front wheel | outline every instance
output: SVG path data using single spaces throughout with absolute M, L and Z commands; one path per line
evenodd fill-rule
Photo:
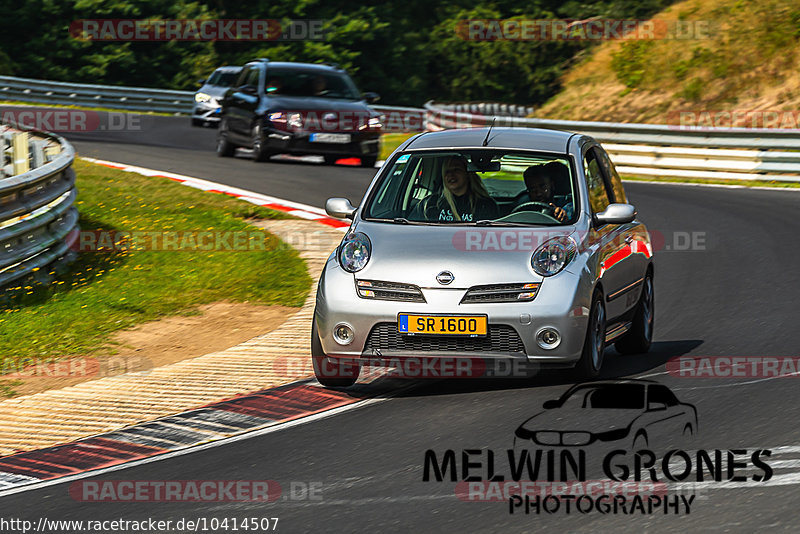
M 234 156 L 237 147 L 230 142 L 227 124 L 223 119 L 219 126 L 216 142 L 216 152 L 219 157 L 230 157 Z
M 268 160 L 274 154 L 268 150 L 266 141 L 264 137 L 262 128 L 260 124 L 256 124 L 251 131 L 252 139 L 253 161 L 258 162 L 263 162 Z
M 343 362 L 338 359 L 328 357 L 324 352 L 319 337 L 315 319 L 312 320 L 311 347 L 312 361 L 316 379 L 323 387 L 348 387 L 353 385 L 359 377 L 361 365 L 355 362 Z
M 576 370 L 582 379 L 594 379 L 599 375 L 603 363 L 605 344 L 606 316 L 602 292 L 595 290 L 592 300 L 588 326 L 583 349 L 581 357 L 576 367 Z
M 640 354 L 647 353 L 651 347 L 652 341 L 654 321 L 654 289 L 652 272 L 648 271 L 644 281 L 640 298 L 635 311 L 634 316 L 630 330 L 615 342 L 615 348 L 622 354 Z

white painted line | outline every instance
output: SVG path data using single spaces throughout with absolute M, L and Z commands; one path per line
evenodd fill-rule
M 229 437 L 160 454 L 150 457 L 104 468 L 88 471 L 50 480 L 38 482 L 4 490 L 0 488 L 0 497 L 34 490 L 121 470 L 193 453 L 272 433 L 281 430 L 330 417 L 352 410 L 383 402 L 388 400 L 398 393 L 406 390 L 407 388 L 397 389 L 391 396 L 367 399 L 284 423 L 273 424 L 264 428 L 248 431 Z
M 722 184 L 691 183 L 689 182 L 667 182 L 651 180 L 630 180 L 622 179 L 622 183 L 631 184 L 639 183 L 646 184 L 669 185 L 705 187 L 719 188 L 736 189 L 779 191 L 795 191 L 800 192 L 800 187 L 790 188 L 792 187 L 779 187 L 757 186 L 736 185 Z
M 115 162 L 85 157 L 81 159 L 89 162 L 114 168 L 127 172 L 131 172 L 148 176 L 163 176 L 181 181 L 190 186 L 205 190 L 216 190 L 234 195 L 253 204 L 276 204 L 327 217 L 325 210 L 317 207 L 259 193 L 207 180 L 184 175 Z

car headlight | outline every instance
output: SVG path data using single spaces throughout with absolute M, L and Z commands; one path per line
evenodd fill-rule
M 303 122 L 301 113 L 289 113 L 288 116 L 288 126 L 299 129 L 303 127 Z
M 199 103 L 207 102 L 211 100 L 213 98 L 209 95 L 204 93 L 199 92 L 195 94 L 195 101 Z
M 383 117 L 383 116 L 370 118 L 368 121 L 368 127 L 372 129 L 378 129 L 382 128 Z
M 276 111 L 278 112 L 272 112 L 268 114 L 268 118 L 271 122 L 284 123 L 286 122 L 286 115 L 285 113 L 281 111 Z
M 354 273 L 363 269 L 369 261 L 371 254 L 371 244 L 368 237 L 364 234 L 359 232 L 355 232 L 347 235 L 340 246 L 338 253 L 339 262 L 343 269 L 349 272 Z
M 565 236 L 561 236 L 549 240 L 544 243 L 535 250 L 531 258 L 531 265 L 534 271 L 538 274 L 545 277 L 552 276 L 564 269 L 576 255 L 577 246 L 572 238 Z

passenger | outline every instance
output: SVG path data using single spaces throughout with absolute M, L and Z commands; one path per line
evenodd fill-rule
M 561 222 L 572 218 L 574 210 L 573 202 L 568 197 L 562 201 L 557 202 L 554 196 L 555 184 L 570 180 L 567 167 L 559 162 L 553 161 L 543 165 L 537 165 L 529 167 L 524 171 L 523 176 L 528 194 L 529 200 L 515 208 L 516 212 L 528 202 L 535 202 L 547 204 L 551 206 L 554 218 Z
M 434 194 L 423 199 L 414 211 L 417 220 L 421 219 L 431 222 L 473 222 L 481 220 L 496 219 L 499 215 L 498 207 L 475 172 L 467 172 L 467 159 L 459 155 L 455 155 L 446 159 L 442 168 L 442 180 L 444 185 L 441 194 Z

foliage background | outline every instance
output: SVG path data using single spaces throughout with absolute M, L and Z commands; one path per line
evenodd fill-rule
M 420 105 L 432 97 L 442 101 L 484 100 L 531 105 L 540 104 L 559 90 L 559 77 L 596 43 L 576 42 L 465 41 L 455 33 L 456 23 L 462 19 L 551 18 L 584 19 L 591 17 L 645 19 L 670 4 L 672 0 L 535 0 L 524 2 L 505 0 L 488 1 L 371 0 L 361 3 L 337 0 L 117 0 L 0 0 L 4 16 L 0 18 L 0 74 L 66 81 L 191 90 L 219 64 L 241 64 L 255 57 L 268 57 L 273 60 L 317 62 L 333 61 L 349 71 L 361 90 L 377 91 L 385 104 Z M 323 19 L 324 41 L 266 42 L 84 42 L 70 37 L 68 30 L 72 20 L 95 19 L 204 19 L 208 18 Z

